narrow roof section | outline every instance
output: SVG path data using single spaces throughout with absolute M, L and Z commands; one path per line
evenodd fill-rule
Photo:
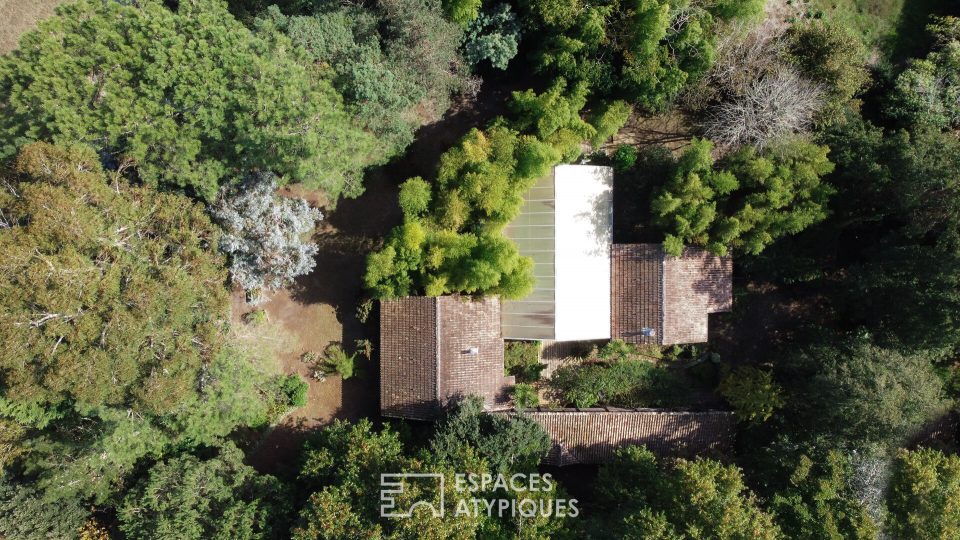
M 595 409 L 575 410 L 533 410 L 515 413 L 532 419 L 544 428 L 554 444 L 542 463 L 557 466 L 606 463 L 613 460 L 618 449 L 629 445 L 643 445 L 659 457 L 692 457 L 700 455 L 718 455 L 727 452 L 732 446 L 735 430 L 735 419 L 733 413 L 725 411 L 675 411 L 652 409 Z

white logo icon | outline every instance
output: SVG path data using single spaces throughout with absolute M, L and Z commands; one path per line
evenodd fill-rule
M 439 473 L 382 473 L 380 482 L 381 486 L 380 495 L 381 506 L 380 511 L 381 517 L 390 518 L 402 518 L 411 517 L 416 507 L 421 506 L 429 508 L 434 516 L 442 518 L 444 514 L 444 476 Z M 418 500 L 404 510 L 398 511 L 396 504 L 396 496 L 404 493 L 405 481 L 418 478 L 421 483 L 428 482 L 439 485 L 439 506 L 427 500 Z

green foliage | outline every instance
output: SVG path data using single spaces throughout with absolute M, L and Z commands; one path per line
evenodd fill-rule
M 902 539 L 913 538 L 953 538 L 960 535 L 960 456 L 946 455 L 934 449 L 922 449 L 911 451 L 901 449 L 897 455 L 889 502 L 890 517 L 888 527 L 894 538 Z
M 21 40 L 21 48 L 0 61 L 0 158 L 11 158 L 21 146 L 34 140 L 79 141 L 96 146 L 110 161 L 135 166 L 138 177 L 151 185 L 162 183 L 185 188 L 205 199 L 212 199 L 219 187 L 247 169 L 273 170 L 286 179 L 324 190 L 331 196 L 359 194 L 359 170 L 377 159 L 373 138 L 356 127 L 329 81 L 313 77 L 292 53 L 289 41 L 278 37 L 267 39 L 255 36 L 231 16 L 222 2 L 210 0 L 181 1 L 175 13 L 156 0 L 135 3 L 83 1 L 66 5 Z
M 620 100 L 615 100 L 605 104 L 601 110 L 592 121 L 593 126 L 595 127 L 596 133 L 592 138 L 591 143 L 594 147 L 598 147 L 616 134 L 626 123 L 629 119 L 633 111 L 631 106 L 627 102 Z
M 482 4 L 482 0 L 443 0 L 443 9 L 448 18 L 462 26 L 466 26 L 478 17 Z
M 925 424 L 944 411 L 946 404 L 942 396 L 940 379 L 935 375 L 929 354 L 905 354 L 873 345 L 865 338 L 857 337 L 838 344 L 816 344 L 794 352 L 779 367 L 778 379 L 796 381 L 788 396 L 785 410 L 793 433 L 802 433 L 822 447 L 884 452 L 901 444 Z
M 665 185 L 658 190 L 651 203 L 655 221 L 666 233 L 665 247 L 671 255 L 678 256 L 684 244 L 700 245 L 719 255 L 726 254 L 730 247 L 752 254 L 758 254 L 777 238 L 797 233 L 827 216 L 826 204 L 835 190 L 820 179 L 834 169 L 827 156 L 829 148 L 800 139 L 793 139 L 760 152 L 751 147 L 745 147 L 725 159 L 715 167 L 712 155 L 713 147 L 709 140 L 693 140 L 677 161 Z
M 307 443 L 299 479 L 312 493 L 301 510 L 299 519 L 292 532 L 292 538 L 298 540 L 393 537 L 398 538 L 421 537 L 426 531 L 439 538 L 458 537 L 467 538 L 475 536 L 479 524 L 476 518 L 456 514 L 454 510 L 459 496 L 453 489 L 446 492 L 446 511 L 444 517 L 434 517 L 431 511 L 420 508 L 408 519 L 380 519 L 380 505 L 381 473 L 436 472 L 444 474 L 448 486 L 453 485 L 453 473 L 443 464 L 435 464 L 426 470 L 423 463 L 405 454 L 397 433 L 387 428 L 379 432 L 374 431 L 370 420 L 364 419 L 355 424 L 339 421 L 315 434 Z M 433 483 L 421 484 L 409 483 L 397 498 L 397 508 L 408 508 L 419 499 L 440 505 L 440 492 Z M 475 461 L 467 466 L 456 471 L 485 471 L 484 467 Z
M 844 120 L 844 109 L 857 104 L 852 101 L 870 81 L 869 73 L 866 68 L 867 52 L 861 40 L 843 26 L 829 22 L 811 22 L 811 23 L 792 26 L 787 35 L 787 57 L 801 69 L 803 73 L 813 81 L 820 84 L 824 91 L 824 102 L 818 116 L 818 123 L 826 125 Z
M 518 383 L 532 383 L 540 379 L 541 372 L 546 366 L 540 362 L 540 355 L 541 343 L 537 341 L 510 341 L 505 343 L 504 367 L 507 374 L 515 376 Z
M 849 461 L 840 452 L 830 451 L 820 459 L 815 460 L 805 455 L 800 456 L 789 477 L 789 485 L 772 497 L 769 508 L 787 538 L 799 540 L 844 540 L 849 539 L 872 540 L 878 537 L 878 528 L 850 488 L 852 471 Z
M 289 405 L 293 407 L 304 407 L 307 403 L 307 396 L 309 389 L 309 384 L 300 376 L 296 374 L 289 374 L 281 379 L 280 386 L 280 390 Z
M 679 460 L 672 465 L 658 464 L 653 453 L 641 446 L 629 446 L 619 450 L 614 461 L 601 467 L 597 480 L 598 507 L 604 510 L 591 520 L 589 527 L 602 537 L 612 537 L 675 540 L 691 540 L 703 538 L 730 539 L 775 539 L 783 537 L 770 516 L 761 510 L 755 496 L 745 487 L 740 470 L 734 466 L 703 458 L 693 461 Z
M 78 147 L 64 148 L 38 143 L 26 146 L 16 160 L 20 181 L 15 184 L 18 195 L 2 211 L 16 225 L 0 230 L 0 251 L 4 254 L 6 279 L 0 286 L 0 334 L 5 345 L 0 355 L 5 398 L 19 402 L 56 404 L 66 399 L 84 406 L 117 405 L 156 415 L 174 410 L 193 393 L 202 365 L 212 359 L 222 345 L 227 303 L 223 258 L 216 253 L 218 232 L 200 206 L 179 195 L 133 186 L 116 176 L 104 174 L 94 152 Z
M 271 6 L 254 23 L 259 32 L 269 35 L 282 31 L 296 45 L 303 47 L 309 60 L 319 66 L 351 107 L 364 127 L 375 134 L 383 157 L 399 154 L 413 139 L 413 133 L 422 124 L 438 119 L 449 106 L 451 93 L 460 90 L 468 73 L 462 67 L 458 52 L 463 30 L 456 24 L 445 19 L 438 0 L 379 0 L 365 3 L 315 2 L 304 6 L 305 15 L 286 16 L 275 6 Z
M 925 58 L 912 61 L 909 68 L 899 75 L 895 82 L 887 112 L 893 117 L 911 126 L 932 127 L 938 129 L 955 129 L 960 127 L 960 23 L 960 19 L 946 17 L 937 20 L 937 24 L 928 27 L 939 46 Z
M 54 538 L 74 538 L 90 513 L 79 500 L 70 500 L 53 502 L 44 500 L 42 492 L 29 485 L 18 485 L 4 477 L 0 477 L 0 537 L 12 540 L 46 540 Z
M 636 148 L 632 146 L 624 144 L 625 145 L 619 145 L 612 156 L 612 160 L 614 168 L 617 172 L 629 171 L 636 163 L 638 158 L 638 152 Z
M 469 396 L 449 411 L 445 418 L 438 422 L 430 447 L 433 458 L 454 463 L 465 455 L 471 453 L 483 459 L 494 472 L 508 472 L 533 471 L 550 448 L 550 440 L 543 428 L 530 419 L 520 416 L 513 417 L 487 414 L 483 410 L 483 399 L 476 396 Z
M 268 321 L 268 317 L 266 311 L 262 309 L 257 309 L 244 314 L 242 318 L 245 323 L 250 324 L 256 326 L 261 326 Z
M 539 36 L 533 46 L 533 58 L 536 68 L 543 73 L 586 84 L 603 95 L 620 96 L 648 110 L 664 110 L 687 83 L 700 77 L 711 65 L 714 55 L 714 31 L 717 21 L 756 16 L 762 10 L 763 0 L 727 1 L 706 4 L 684 0 L 671 4 L 658 0 L 523 0 L 521 13 L 528 36 Z
M 583 140 L 591 139 L 597 135 L 596 129 L 581 118 L 580 113 L 587 101 L 588 89 L 585 85 L 580 84 L 568 89 L 566 81 L 559 79 L 545 92 L 537 94 L 532 90 L 514 92 L 509 104 L 513 115 L 513 125 L 521 131 L 533 133 L 541 140 L 550 144 L 559 150 L 564 161 L 570 161 L 581 154 L 580 145 Z
M 329 374 L 338 374 L 345 380 L 353 377 L 356 373 L 356 353 L 348 354 L 340 345 L 332 344 L 324 351 L 323 370 Z
M 517 409 L 524 409 L 537 407 L 539 404 L 539 396 L 536 388 L 530 384 L 518 383 L 513 388 L 513 395 L 514 404 Z
M 428 210 L 431 200 L 431 189 L 430 184 L 425 181 L 420 177 L 415 177 L 407 180 L 401 185 L 399 193 L 399 205 L 402 211 L 405 216 L 421 216 Z
M 649 360 L 638 357 L 635 347 L 615 339 L 605 346 L 595 358 L 590 358 L 582 363 L 561 366 L 553 374 L 549 383 L 555 397 L 564 404 L 584 408 L 596 406 L 633 407 L 663 407 L 684 403 L 686 386 L 675 373 Z
M 956 136 L 927 130 L 888 133 L 860 119 L 852 119 L 844 125 L 828 131 L 822 140 L 832 148 L 831 157 L 838 165 L 830 182 L 841 189 L 832 204 L 833 217 L 812 231 L 799 253 L 816 261 L 833 260 L 836 269 L 831 278 L 814 285 L 837 291 L 834 309 L 847 324 L 864 326 L 885 343 L 912 348 L 950 347 L 960 343 L 956 314 L 960 308 L 960 143 Z M 790 246 L 791 255 L 799 251 L 799 246 Z
M 734 370 L 724 377 L 718 389 L 721 395 L 731 404 L 740 420 L 751 423 L 760 423 L 769 419 L 777 409 L 783 406 L 782 387 L 774 381 L 771 372 L 747 366 L 743 366 Z
M 154 465 L 145 478 L 128 493 L 118 511 L 119 528 L 128 539 L 265 539 L 270 537 L 271 520 L 277 511 L 281 489 L 280 483 L 271 476 L 257 474 L 251 467 L 243 465 L 243 452 L 228 442 L 214 458 L 202 459 L 189 455 L 179 456 Z
M 495 68 L 505 70 L 509 62 L 517 53 L 521 31 L 516 15 L 512 12 L 509 4 L 501 3 L 488 10 L 481 13 L 468 24 L 463 43 L 464 59 L 470 64 L 475 66 L 486 60 Z

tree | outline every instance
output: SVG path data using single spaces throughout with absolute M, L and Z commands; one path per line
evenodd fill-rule
M 752 254 L 758 254 L 777 238 L 797 233 L 827 216 L 826 204 L 835 190 L 820 179 L 834 169 L 827 156 L 829 148 L 800 139 L 792 139 L 760 152 L 751 147 L 745 147 L 713 166 L 712 143 L 707 140 L 694 140 L 677 162 L 665 185 L 656 192 L 651 204 L 654 220 L 666 233 L 665 247 L 670 254 L 678 256 L 686 243 L 704 246 L 712 252 L 723 256 L 730 247 Z
M 734 466 L 703 458 L 692 461 L 680 460 L 671 465 L 660 464 L 649 450 L 639 446 L 629 446 L 619 450 L 614 461 L 601 467 L 596 483 L 600 508 L 605 509 L 588 526 L 606 537 L 645 538 L 677 540 L 705 538 L 728 539 L 775 539 L 783 536 L 770 516 L 761 510 L 755 496 L 745 487 L 740 470 Z
M 520 3 L 522 21 L 532 45 L 534 66 L 541 72 L 577 83 L 583 83 L 605 97 L 620 97 L 647 110 L 664 110 L 687 84 L 698 79 L 711 65 L 714 55 L 714 32 L 717 21 L 753 17 L 762 12 L 762 0 L 707 2 L 684 1 L 669 3 L 658 0 L 525 0 Z
M 845 328 L 865 327 L 887 346 L 927 349 L 954 346 L 958 341 L 956 310 L 960 308 L 960 142 L 955 136 L 930 130 L 888 132 L 856 117 L 824 133 L 823 142 L 832 148 L 831 157 L 838 165 L 830 182 L 841 190 L 831 201 L 832 218 L 810 231 L 803 244 L 789 246 L 789 251 L 813 258 L 820 267 L 830 270 L 821 286 L 838 290 L 834 307 Z
M 58 501 L 54 502 L 44 500 L 42 492 L 28 484 L 17 484 L 5 477 L 0 477 L 0 535 L 10 540 L 45 540 L 53 538 L 75 538 L 89 514 L 79 500 Z
M 463 26 L 466 26 L 479 16 L 482 0 L 443 0 L 443 6 L 445 14 L 453 21 Z
M 718 389 L 721 395 L 729 402 L 736 412 L 739 419 L 746 422 L 755 423 L 763 422 L 769 419 L 777 409 L 783 405 L 782 387 L 774 381 L 771 372 L 747 366 L 736 369 L 727 374 L 722 380 Z
M 533 421 L 522 416 L 492 415 L 484 412 L 482 398 L 469 396 L 454 406 L 438 424 L 430 445 L 431 454 L 436 460 L 456 463 L 464 453 L 472 453 L 485 461 L 492 471 L 501 473 L 533 471 L 550 448 L 550 440 L 543 428 Z
M 916 59 L 911 62 L 910 67 L 897 77 L 893 91 L 890 96 L 887 111 L 891 116 L 904 122 L 909 125 L 926 126 L 938 129 L 955 129 L 960 127 L 960 19 L 952 17 L 936 18 L 936 22 L 928 27 L 937 43 L 937 48 L 924 59 Z
M 302 47 L 310 61 L 324 69 L 349 106 L 356 110 L 358 120 L 376 136 L 385 157 L 399 154 L 413 139 L 413 133 L 420 125 L 439 119 L 449 106 L 451 94 L 462 89 L 468 74 L 457 51 L 463 33 L 458 23 L 445 20 L 438 0 L 418 0 L 412 1 L 380 0 L 367 3 L 318 2 L 309 5 L 303 15 L 285 16 L 276 5 L 268 8 L 253 22 L 258 32 L 269 36 L 281 31 L 295 44 Z
M 96 146 L 106 161 L 121 168 L 134 167 L 138 177 L 150 185 L 165 184 L 182 187 L 204 199 L 213 199 L 220 185 L 252 169 L 273 170 L 287 180 L 322 189 L 331 197 L 360 194 L 360 169 L 380 158 L 372 137 L 356 126 L 329 81 L 315 77 L 303 66 L 286 38 L 255 36 L 229 14 L 224 3 L 212 0 L 181 1 L 173 12 L 156 0 L 134 3 L 81 1 L 62 6 L 57 16 L 41 22 L 39 30 L 24 35 L 18 50 L 0 61 L 0 159 L 12 157 L 22 145 L 36 140 L 79 141 Z
M 509 62 L 517 53 L 521 31 L 516 15 L 512 12 L 509 4 L 501 3 L 493 7 L 489 10 L 481 13 L 468 24 L 465 34 L 463 48 L 465 61 L 475 66 L 486 60 L 495 68 L 502 70 L 506 69 Z
M 856 498 L 851 488 L 852 465 L 844 455 L 834 450 L 812 458 L 802 454 L 789 474 L 788 485 L 772 497 L 769 508 L 787 538 L 799 540 L 837 540 L 854 539 L 869 540 L 877 538 L 878 528 L 868 514 L 866 509 Z
M 323 217 L 320 211 L 310 207 L 306 200 L 282 197 L 275 194 L 276 184 L 274 175 L 267 173 L 254 173 L 240 186 L 223 189 L 211 208 L 211 214 L 224 230 L 219 242 L 220 250 L 230 256 L 230 271 L 233 282 L 245 290 L 254 303 L 262 302 L 266 292 L 281 288 L 298 276 L 310 273 L 316 265 L 314 258 L 318 251 L 317 245 L 303 240 L 304 236 L 312 232 L 316 223 Z
M 169 412 L 194 393 L 201 367 L 215 356 L 223 343 L 222 331 L 227 311 L 223 258 L 210 249 L 217 244 L 220 235 L 201 207 L 183 196 L 130 185 L 115 174 L 104 174 L 93 151 L 78 147 L 62 148 L 41 143 L 25 146 L 15 162 L 20 181 L 13 184 L 16 194 L 0 204 L 15 226 L 0 229 L 0 250 L 3 254 L 6 278 L 0 286 L 0 330 L 5 346 L 0 356 L 5 398 L 21 402 L 54 405 L 65 400 L 84 406 L 116 405 L 154 414 Z
M 767 22 L 746 30 L 736 27 L 718 41 L 716 60 L 702 82 L 691 90 L 686 97 L 687 104 L 697 110 L 703 110 L 700 122 L 706 136 L 725 150 L 738 148 L 743 145 L 752 145 L 762 148 L 793 134 L 806 132 L 824 105 L 824 89 L 787 58 L 789 40 L 783 36 L 784 31 L 772 22 Z
M 796 351 L 777 368 L 779 379 L 796 381 L 789 390 L 785 412 L 792 426 L 789 432 L 802 433 L 822 447 L 872 452 L 880 455 L 903 442 L 926 423 L 944 411 L 945 405 L 941 390 L 943 385 L 933 370 L 928 353 L 905 354 L 876 346 L 863 337 L 853 337 L 842 342 L 812 345 Z
M 313 435 L 306 444 L 299 479 L 312 493 L 300 512 L 299 518 L 292 531 L 292 538 L 298 540 L 385 537 L 407 538 L 423 536 L 426 531 L 439 538 L 470 538 L 475 536 L 483 518 L 459 515 L 454 510 L 462 495 L 452 489 L 445 491 L 443 499 L 436 483 L 406 483 L 402 493 L 396 494 L 396 508 L 410 508 L 413 503 L 422 500 L 438 505 L 446 504 L 444 515 L 438 518 L 428 509 L 418 506 L 413 515 L 406 519 L 381 518 L 381 473 L 436 473 L 444 475 L 445 485 L 452 486 L 454 482 L 453 469 L 431 459 L 425 462 L 407 455 L 397 433 L 388 427 L 376 432 L 369 420 L 364 419 L 355 424 L 339 421 Z M 455 470 L 459 472 L 487 472 L 474 458 L 470 463 L 459 463 Z
M 119 528 L 128 539 L 253 539 L 270 537 L 272 521 L 280 510 L 281 485 L 274 477 L 257 473 L 243 462 L 243 453 L 231 443 L 226 443 L 213 458 L 199 459 L 191 455 L 178 456 L 159 463 L 150 468 L 146 478 L 138 483 L 126 496 L 118 512 Z
M 419 217 L 428 211 L 431 200 L 431 185 L 420 177 L 415 177 L 407 180 L 401 185 L 398 197 L 399 201 L 399 205 L 404 215 L 408 216 Z
M 867 53 L 861 39 L 839 24 L 823 21 L 791 26 L 786 35 L 787 43 L 786 56 L 808 78 L 823 90 L 823 105 L 816 117 L 817 124 L 826 125 L 843 121 L 845 108 L 858 108 L 855 98 L 871 80 L 866 65 Z
M 898 451 L 889 501 L 890 519 L 888 523 L 889 530 L 895 538 L 953 538 L 960 534 L 960 466 L 960 457 L 944 454 L 934 449 L 921 449 L 914 451 L 902 449 Z

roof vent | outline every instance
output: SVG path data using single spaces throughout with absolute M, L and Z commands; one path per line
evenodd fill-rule
M 463 351 L 467 354 L 472 355 L 478 355 L 479 351 L 478 347 L 471 347 Z
M 652 337 L 656 336 L 656 332 L 655 329 L 649 327 L 645 327 L 641 329 L 641 335 L 644 337 Z

